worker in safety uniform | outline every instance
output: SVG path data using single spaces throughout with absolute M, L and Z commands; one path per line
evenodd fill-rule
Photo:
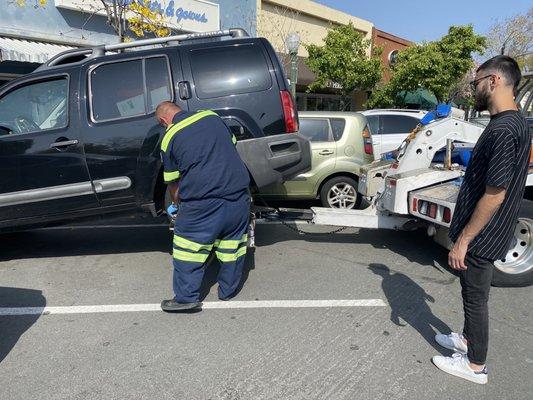
M 221 300 L 228 300 L 234 296 L 242 276 L 247 245 L 247 231 L 250 209 L 249 174 L 235 147 L 236 139 L 228 129 L 220 117 L 213 111 L 186 112 L 171 102 L 162 102 L 155 111 L 160 124 L 168 128 L 161 142 L 161 155 L 164 166 L 164 181 L 168 184 L 173 203 L 181 202 L 176 217 L 173 242 L 173 287 L 175 298 L 161 302 L 161 308 L 165 311 L 183 311 L 201 308 L 200 289 L 207 259 L 213 249 L 221 265 L 218 277 L 218 295 Z

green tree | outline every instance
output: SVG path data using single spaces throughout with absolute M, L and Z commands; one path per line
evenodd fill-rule
M 475 65 L 471 54 L 483 52 L 486 47 L 486 38 L 475 34 L 472 25 L 465 26 L 451 26 L 447 34 L 439 40 L 412 46 L 399 52 L 397 64 L 393 65 L 391 80 L 377 89 L 367 103 L 367 107 L 380 107 L 401 106 L 401 93 L 413 91 L 419 88 L 425 88 L 434 94 L 439 102 L 449 100 L 467 73 Z
M 309 54 L 306 63 L 316 76 L 316 80 L 309 86 L 309 91 L 334 85 L 338 87 L 340 92 L 344 99 L 344 105 L 348 104 L 348 97 L 356 90 L 371 90 L 382 77 L 382 72 L 380 56 L 382 50 L 378 49 L 369 57 L 368 52 L 371 46 L 371 41 L 367 39 L 352 24 L 333 27 L 324 39 L 324 45 L 320 46 L 311 44 L 305 46 Z

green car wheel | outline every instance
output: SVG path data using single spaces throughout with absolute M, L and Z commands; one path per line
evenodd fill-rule
M 357 192 L 357 183 L 353 178 L 342 176 L 338 176 L 328 180 L 323 186 L 320 192 L 320 198 L 321 202 L 324 207 L 344 209 L 354 209 L 359 208 L 362 200 L 361 194 Z

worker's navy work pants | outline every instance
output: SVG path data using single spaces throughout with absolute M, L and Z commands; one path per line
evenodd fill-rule
M 224 300 L 232 297 L 239 285 L 242 276 L 247 245 L 247 232 L 250 209 L 250 197 L 246 191 L 229 199 L 207 199 L 195 201 L 182 202 L 176 218 L 173 243 L 173 263 L 174 267 L 173 286 L 176 302 L 183 303 L 196 302 L 200 300 L 200 290 L 205 270 L 205 263 L 213 250 L 220 263 L 220 271 L 218 277 L 218 295 L 220 299 Z

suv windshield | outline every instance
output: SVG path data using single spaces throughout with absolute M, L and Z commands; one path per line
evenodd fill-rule
M 0 126 L 7 128 L 14 133 L 22 133 L 37 132 L 43 130 L 66 127 L 67 123 L 68 83 L 66 78 L 29 84 L 12 91 L 0 99 Z

